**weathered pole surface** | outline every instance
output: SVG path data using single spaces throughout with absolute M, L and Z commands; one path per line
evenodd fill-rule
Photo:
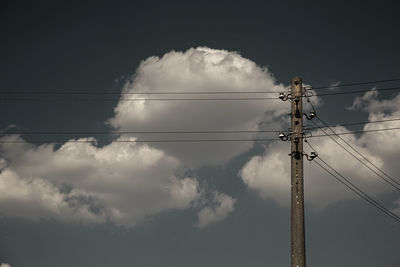
M 291 87 L 291 96 L 292 100 L 291 105 L 291 127 L 292 131 L 291 142 L 291 259 L 292 267 L 306 267 L 305 256 L 305 234 L 304 211 L 304 199 L 303 166 L 303 122 L 302 99 L 302 79 L 298 77 L 292 78 Z

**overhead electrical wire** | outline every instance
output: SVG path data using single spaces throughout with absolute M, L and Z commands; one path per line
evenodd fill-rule
M 249 141 L 258 142 L 264 142 L 281 141 L 276 138 L 272 139 L 264 138 L 259 138 L 257 139 L 179 139 L 147 140 L 114 140 L 109 143 L 178 143 L 209 142 L 251 142 Z M 30 140 L 29 142 L 24 140 L 0 140 L 0 144 L 3 143 L 9 144 L 7 143 L 62 143 L 66 142 L 79 143 L 93 143 L 97 140 L 66 140 L 62 141 L 40 140 Z
M 335 127 L 348 126 L 361 125 L 373 123 L 390 122 L 395 121 L 399 121 L 400 119 L 398 118 L 396 118 L 394 119 L 379 120 L 371 121 L 354 122 L 352 123 L 345 123 L 334 125 L 325 126 L 322 128 L 329 127 Z M 314 128 L 310 128 L 312 129 L 316 129 L 315 126 Z
M 281 141 L 277 138 L 270 139 L 272 138 L 240 138 L 238 139 L 165 139 L 133 140 L 115 140 L 110 142 L 123 142 L 130 143 L 128 142 L 144 143 L 149 142 L 147 143 L 155 142 L 159 143 L 160 142 L 246 142 L 251 141 L 255 142 L 270 141 Z M 344 135 L 358 133 L 364 133 L 385 131 L 396 130 L 400 130 L 400 126 L 395 128 L 386 128 L 373 130 L 357 131 L 346 132 L 340 133 L 335 133 L 338 135 Z M 51 142 L 56 143 L 67 142 L 90 143 L 95 141 L 91 140 L 72 140 L 56 141 L 52 141 L 47 139 L 45 140 L 33 140 L 28 142 L 37 143 L 42 143 Z M 24 143 L 27 141 L 21 140 L 0 140 L 0 143 Z M 333 138 L 325 132 L 325 134 L 315 135 L 310 136 L 306 138 L 328 137 Z M 7 135 L 7 133 L 3 133 L 3 135 Z M 317 127 L 320 129 L 322 127 Z
M 329 127 L 327 123 L 325 123 L 317 114 L 316 118 L 322 123 L 335 135 L 346 144 L 354 151 L 366 161 L 374 167 L 384 175 L 390 180 L 399 186 L 400 186 L 400 184 L 397 180 L 393 178 L 388 174 L 372 162 L 359 151 L 353 146 L 339 135 L 336 135 L 336 132 L 330 127 Z
M 25 91 L 16 90 L 12 91 L 0 91 L 0 100 L 15 101 L 47 100 L 56 101 L 243 101 L 266 100 L 276 100 L 279 98 L 273 97 L 258 97 L 216 98 L 142 98 L 144 97 L 136 98 L 88 98 L 89 96 L 106 95 L 189 95 L 205 95 L 209 94 L 213 95 L 230 94 L 278 94 L 280 91 L 164 91 L 166 92 L 158 91 L 152 92 L 144 91 L 128 92 L 108 91 L 104 92 L 88 91 Z M 335 88 L 348 86 L 352 86 L 372 84 L 388 82 L 400 81 L 400 77 L 394 79 L 378 80 L 374 81 L 358 82 L 316 87 L 311 87 L 312 90 L 317 90 Z M 356 90 L 336 92 L 331 92 L 314 95 L 321 97 L 338 95 L 355 94 L 370 91 L 370 89 L 365 89 L 361 90 Z M 74 98 L 50 98 L 45 95 L 57 95 L 68 96 L 75 95 L 86 96 L 88 97 Z M 376 91 L 389 91 L 400 90 L 400 87 L 391 87 L 387 88 L 375 88 Z M 29 95 L 30 97 L 18 97 L 18 95 Z M 32 97 L 36 95 L 43 95 L 40 97 Z
M 379 171 L 391 181 L 398 185 L 394 188 L 399 189 L 397 186 L 400 186 L 400 183 L 393 178 L 380 168 L 377 166 L 367 158 L 360 152 L 348 142 L 344 139 L 338 134 L 326 123 L 317 115 L 316 118 L 322 123 L 336 136 L 346 144 L 354 151 Z M 382 177 L 374 171 L 367 165 L 360 161 L 358 157 L 354 157 L 357 159 L 361 162 L 376 174 L 387 182 L 387 180 Z M 310 101 L 308 97 L 306 97 L 308 102 L 315 111 L 315 108 L 311 101 Z M 380 129 L 376 129 L 372 130 L 364 130 L 364 132 L 369 131 L 371 131 L 370 132 L 379 130 Z M 391 120 L 384 120 L 387 121 L 393 121 Z M 316 124 L 313 122 L 312 122 L 312 123 Z M 318 124 L 317 127 L 319 127 Z M 333 140 L 336 142 L 334 139 Z
M 320 119 L 318 115 L 317 114 L 317 119 L 319 120 L 339 138 L 346 144 L 360 155 L 365 159 L 388 178 L 390 180 L 388 180 L 380 174 L 377 172 L 347 149 L 330 135 L 325 131 L 317 124 L 313 121 L 311 120 L 312 123 L 328 136 L 337 144 L 358 161 L 361 163 L 373 172 L 380 178 L 389 184 L 393 187 L 400 191 L 400 183 L 399 183 L 394 179 L 388 175 L 382 170 L 370 161 L 352 146 L 342 138 L 339 136 L 341 135 L 337 133 L 323 121 Z M 307 102 L 311 105 L 312 108 L 315 112 L 315 107 L 309 99 L 310 98 L 306 95 Z M 380 130 L 378 129 L 375 129 L 371 130 L 365 130 L 362 132 L 371 132 L 375 131 L 376 132 Z M 394 127 L 397 128 L 399 127 Z M 390 128 L 393 129 L 395 128 Z
M 381 211 L 381 212 L 390 217 L 398 222 L 400 222 L 400 217 L 395 214 L 389 210 L 381 204 L 376 200 L 367 194 L 347 178 L 336 170 L 319 156 L 318 157 L 313 160 L 313 161 L 334 178 L 352 191 L 366 201 Z M 310 147 L 311 149 L 315 151 L 314 147 L 307 141 L 306 142 Z M 326 165 L 324 167 L 318 160 L 322 162 L 322 163 Z
M 313 90 L 329 89 L 334 88 L 342 87 L 355 86 L 373 84 L 389 82 L 400 81 L 400 78 L 394 78 L 392 79 L 388 79 L 371 81 L 359 82 L 353 82 L 333 85 L 329 85 L 312 87 Z
M 8 130 L 0 133 L 0 134 L 10 134 L 33 135 L 90 135 L 113 135 L 136 134 L 229 134 L 252 133 L 279 133 L 285 130 L 279 129 L 281 130 L 276 129 L 274 130 L 220 130 L 198 131 L 54 131 L 44 130 L 38 131 L 16 130 Z M 357 125 L 373 123 L 378 123 L 396 121 L 400 121 L 400 117 L 395 119 L 369 121 L 357 122 L 326 126 L 324 127 L 337 127 L 342 126 Z M 316 127 L 309 127 L 310 130 L 316 129 L 320 129 Z M 389 128 L 385 130 L 390 130 L 393 128 Z
M 345 145 L 340 144 L 340 143 L 317 124 L 311 120 L 311 124 L 312 123 L 317 127 L 327 136 L 331 139 L 338 145 L 354 158 L 373 172 L 380 178 L 390 185 L 396 189 L 400 191 L 400 187 L 395 184 L 380 174 L 355 155 L 344 146 Z M 369 132 L 374 131 L 380 131 L 378 130 L 368 130 Z M 368 131 L 364 131 L 362 132 L 366 132 Z M 400 130 L 400 127 L 398 127 L 399 128 Z
M 22 98 L 13 97 L 13 98 L 0 97 L 0 102 L 1 100 L 14 101 L 32 101 L 30 100 L 39 101 L 118 101 L 122 102 L 151 101 L 246 101 L 269 100 L 280 100 L 276 97 L 259 97 L 225 98 L 48 98 L 42 97 L 30 98 L 26 97 Z
M 26 94 L 31 95 L 40 94 L 63 95 L 183 95 L 181 94 L 190 95 L 217 94 L 266 94 L 266 93 L 270 94 L 274 93 L 276 94 L 281 91 L 167 91 L 163 92 L 159 91 L 150 92 L 144 91 L 120 92 L 100 92 L 92 91 L 94 92 L 86 91 L 36 91 L 0 91 L 0 94 L 11 95 Z
M 279 93 L 279 91 L 163 91 L 154 91 L 152 92 L 146 91 L 122 92 L 118 90 L 112 90 L 100 92 L 95 90 L 65 91 L 57 90 L 53 91 L 23 90 L 17 90 L 9 91 L 0 90 L 0 94 L 12 95 L 25 94 L 41 94 L 64 95 L 174 95 L 189 94 L 193 95 L 212 94 L 266 94 Z M 382 83 L 389 82 L 400 81 L 400 78 L 393 78 L 395 79 L 377 80 L 373 81 L 357 82 L 321 86 L 311 87 L 311 89 L 316 90 L 336 88 L 343 87 L 363 85 Z
M 372 205 L 377 208 L 382 212 L 388 216 L 392 218 L 398 222 L 400 222 L 400 218 L 395 214 L 381 205 L 379 202 L 372 200 L 368 196 L 361 193 L 356 189 L 353 188 L 340 179 L 325 167 L 316 160 L 315 163 L 318 165 L 337 180 L 359 196 L 368 202 Z
M 70 98 L 68 97 L 64 98 L 58 97 L 60 98 L 40 97 L 8 97 L 0 96 L 0 101 L 38 101 L 123 101 L 121 102 L 130 101 L 188 101 L 246 101 L 269 100 L 281 100 L 277 97 L 239 97 L 231 98 L 233 97 L 225 98 L 226 97 L 220 98 L 142 98 L 144 97 L 136 98 L 100 98 L 96 97 L 92 98 L 88 97 L 74 98 Z M 324 93 L 315 95 L 309 97 L 322 97 L 340 95 L 355 94 L 370 91 L 370 89 L 364 89 L 362 90 L 357 90 L 340 92 L 336 92 Z M 374 91 L 393 91 L 400 90 L 400 87 L 392 87 L 388 88 L 375 88 Z
M 400 130 L 400 127 L 394 127 L 392 128 L 375 129 L 367 130 L 353 131 L 336 133 L 336 135 L 346 135 L 350 134 L 367 133 L 385 131 Z M 307 138 L 319 137 L 323 137 L 327 136 L 330 137 L 330 135 L 325 133 L 326 134 L 314 135 L 313 135 Z M 317 128 L 324 132 L 323 127 L 321 127 L 317 125 L 318 126 L 313 129 L 315 129 Z
M 229 134 L 252 133 L 278 133 L 283 130 L 217 130 L 215 131 L 8 131 L 4 133 L 8 134 L 12 134 L 35 135 L 64 135 L 79 134 L 84 135 L 88 134 L 99 135 L 114 135 L 137 134 Z
M 360 89 L 362 90 L 357 90 L 347 91 L 335 92 L 325 93 L 314 95 L 316 96 L 323 97 L 328 96 L 339 95 L 354 94 L 366 92 L 371 91 L 371 89 Z M 388 88 L 375 88 L 372 90 L 377 91 L 391 91 L 400 90 L 400 87 L 390 87 Z
M 276 133 L 281 132 L 276 130 L 270 131 L 254 130 L 254 131 L 249 130 L 249 131 L 244 130 L 242 131 L 180 131 L 158 131 L 132 131 L 110 132 L 104 132 L 106 131 L 98 132 L 93 131 L 91 132 L 72 132 L 44 131 L 30 131 L 32 132 L 24 131 L 13 131 L 0 133 L 0 135 L 54 135 L 73 135 L 71 134 L 82 135 L 88 134 L 97 135 L 115 135 L 138 134 L 229 134 L 252 133 Z M 383 131 L 387 131 L 400 130 L 400 127 L 395 127 L 391 128 L 387 128 L 366 130 L 355 131 L 343 132 L 336 133 L 336 135 L 344 135 L 362 133 L 378 132 Z M 317 135 L 313 135 L 307 138 L 326 137 L 326 134 L 321 134 Z M 320 129 L 324 127 L 313 127 L 312 129 Z
M 172 91 L 166 92 L 58 92 L 24 92 L 20 91 L 8 92 L 0 91 L 0 100 L 20 100 L 25 101 L 36 100 L 73 101 L 77 100 L 98 101 L 242 101 L 265 100 L 279 100 L 279 97 L 245 97 L 227 98 L 223 97 L 209 98 L 118 98 L 69 98 L 19 97 L 10 97 L 6 95 L 16 95 L 23 94 L 32 95 L 36 94 L 51 95 L 84 95 L 88 96 L 97 95 L 175 95 L 201 95 L 210 94 L 214 95 L 225 94 L 261 94 L 272 93 L 277 94 L 280 92 L 268 91 L 227 91 L 195 92 L 197 91 L 187 92 Z M 322 127 L 311 121 L 316 127 L 310 129 L 319 129 L 325 134 L 311 136 L 307 138 L 322 137 L 329 137 L 351 155 L 385 181 L 400 191 L 400 188 L 389 181 L 390 180 L 400 186 L 396 181 L 375 165 L 343 139 L 340 135 L 396 130 L 400 130 L 400 127 L 378 129 L 337 133 L 329 125 L 317 117 L 326 127 Z M 29 131 L 11 131 L 0 133 L 0 135 L 15 134 L 49 135 L 54 134 L 60 135 L 67 134 L 173 134 L 190 134 L 194 133 L 198 134 L 255 133 L 280 132 L 276 130 L 223 130 L 221 131 L 132 131 L 109 132 L 81 131 L 75 132 Z M 375 207 L 388 216 L 400 222 L 400 217 L 387 209 L 374 199 L 364 192 L 348 179 L 338 172 L 319 156 L 315 163 L 348 188 Z M 239 138 L 235 139 L 165 139 L 143 140 L 113 140 L 111 143 L 176 143 L 211 142 L 268 142 L 281 141 L 277 138 Z M 311 90 L 318 90 L 380 83 L 400 81 L 400 78 L 392 79 L 363 82 L 346 83 L 326 86 L 312 87 Z M 9 143 L 50 143 L 55 144 L 64 142 L 85 143 L 97 143 L 97 140 L 69 140 L 61 141 L 39 140 L 28 141 L 22 140 L 0 140 L 0 144 Z M 364 159 L 386 176 L 389 180 L 378 173 L 339 143 L 331 135 L 322 129 L 327 128 L 333 132 L 333 134 L 342 140 Z M 324 93 L 315 95 L 321 97 L 339 95 L 355 94 L 370 91 L 370 89 L 356 90 Z M 369 122 L 350 123 L 337 126 L 343 126 L 400 120 L 400 119 L 394 119 Z M 376 91 L 391 91 L 400 90 L 400 87 L 391 87 L 387 88 L 375 88 Z M 313 149 L 307 140 L 305 140 L 309 146 Z M 326 165 L 324 167 L 318 160 Z M 312 104 L 307 97 L 308 103 Z

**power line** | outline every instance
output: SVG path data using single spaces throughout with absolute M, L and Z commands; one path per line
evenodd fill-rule
M 338 135 L 336 135 L 335 131 L 330 127 L 317 115 L 316 118 L 321 122 L 334 134 L 339 138 L 346 144 L 354 151 L 359 155 L 365 160 L 378 170 L 389 179 L 393 182 L 400 186 L 400 183 L 393 178 L 380 168 L 377 166 L 367 158 L 360 152 L 348 142 L 340 136 Z
M 63 91 L 59 90 L 53 91 L 38 91 L 32 90 L 28 91 L 24 90 L 4 91 L 3 89 L 0 94 L 9 94 L 13 95 L 18 94 L 42 94 L 65 95 L 115 95 L 113 94 L 122 95 L 173 95 L 190 94 L 194 95 L 209 94 L 253 94 L 278 93 L 281 91 L 185 91 L 152 91 L 154 92 L 144 91 L 125 92 L 118 90 L 112 90 L 100 92 L 94 90 L 88 91 L 89 90 L 83 91 L 84 90 L 76 91 Z M 327 89 L 343 87 L 362 85 L 381 83 L 389 82 L 400 81 L 400 78 L 396 78 L 392 79 L 370 81 L 358 82 L 347 83 L 332 85 L 328 85 L 312 87 L 313 90 Z
M 317 164 L 323 169 L 336 179 L 338 181 L 347 187 L 355 193 L 374 206 L 390 217 L 391 217 L 399 222 L 400 222 L 400 217 L 395 214 L 386 208 L 384 206 L 364 192 L 347 178 L 343 175 L 341 174 L 325 161 L 322 159 L 320 155 L 318 157 L 314 159 L 316 164 Z M 317 159 L 319 160 L 327 166 L 334 172 L 338 175 L 337 176 L 330 171 L 325 167 L 317 161 Z M 307 145 L 313 150 L 316 151 L 314 147 L 306 140 Z M 339 179 L 340 176 L 343 180 Z
M 322 162 L 323 162 L 334 171 L 338 176 L 336 175 L 334 174 L 320 163 L 316 160 L 315 163 L 318 165 L 329 174 L 338 181 L 344 185 L 356 194 L 369 203 L 381 211 L 381 212 L 390 217 L 398 222 L 400 222 L 400 217 L 395 214 L 386 208 L 376 200 L 365 193 L 363 191 L 342 175 L 339 173 L 324 161 L 319 158 Z M 339 176 L 347 182 L 347 183 L 340 179 Z
M 44 130 L 40 131 L 22 131 L 18 130 L 4 131 L 3 134 L 10 134 L 33 135 L 89 135 L 87 134 L 96 135 L 113 135 L 136 134 L 229 134 L 252 133 L 277 133 L 285 131 L 281 129 L 276 129 L 274 130 L 226 130 L 190 131 L 48 131 Z M 394 119 L 381 120 L 371 121 L 364 121 L 360 122 L 346 123 L 336 125 L 324 126 L 327 127 L 334 127 L 355 125 L 359 125 L 369 123 L 376 123 L 396 121 L 400 121 L 400 118 L 396 118 Z M 338 133 L 342 135 L 346 134 L 361 133 L 376 130 L 368 130 L 364 131 L 354 131 L 347 133 Z M 399 128 L 387 128 L 385 129 L 378 129 L 381 130 L 396 130 Z M 309 130 L 320 129 L 317 127 L 310 127 Z M 313 137 L 319 137 L 318 135 Z
M 400 129 L 400 127 L 392 127 L 394 128 L 374 129 L 370 130 L 354 131 L 343 133 L 335 133 L 338 137 L 341 135 L 353 134 L 364 133 L 374 132 L 387 131 L 397 130 Z M 334 126 L 330 126 L 324 123 L 325 127 L 323 128 L 329 128 L 333 133 L 332 127 L 343 126 L 347 126 L 360 124 L 373 123 L 396 121 L 400 120 L 400 119 L 395 118 L 397 119 L 379 120 L 373 121 L 348 123 L 340 125 Z M 309 96 L 306 95 L 307 101 L 310 104 L 311 108 L 315 111 L 316 109 L 312 102 L 310 101 Z M 310 129 L 320 129 L 323 131 L 321 127 L 313 122 L 314 121 L 310 121 L 317 126 Z M 325 136 L 325 135 L 316 135 L 312 137 L 316 137 Z M 317 114 L 318 119 L 320 119 Z
M 147 140 L 115 140 L 115 142 L 216 142 L 220 141 L 225 142 L 230 142 L 253 141 L 275 141 L 280 139 L 270 139 L 260 138 L 258 139 L 179 139 Z M 353 131 L 340 133 L 336 133 L 336 135 L 343 135 L 359 133 L 364 133 L 375 132 L 396 130 L 400 130 L 400 127 L 396 127 L 394 128 L 387 128 L 371 130 L 357 131 Z M 328 137 L 333 138 L 325 132 L 325 134 L 315 135 L 310 136 L 306 138 Z M 25 141 L 0 141 L 0 143 L 22 143 Z M 32 141 L 37 143 L 54 142 L 50 140 L 38 140 Z M 161 133 L 174 133 L 172 132 L 147 132 L 155 134 Z M 18 133 L 3 133 L 3 135 L 12 134 L 25 134 L 22 132 Z M 80 142 L 94 142 L 89 140 L 75 140 Z M 79 132 L 68 132 L 68 134 L 79 134 Z M 62 133 L 51 132 L 54 134 L 63 135 Z M 40 132 L 35 132 L 35 134 L 40 134 Z M 193 133 L 201 133 L 199 132 L 190 132 Z M 320 129 L 323 131 L 321 127 L 317 127 Z M 202 132 L 205 133 L 212 133 L 210 132 Z M 69 141 L 68 139 L 63 142 Z M 105 134 L 107 132 L 101 132 Z M 135 133 L 134 131 L 129 133 Z M 183 132 L 177 132 L 180 133 L 185 133 Z M 242 131 L 245 133 L 247 131 Z M 144 131 L 140 133 L 145 133 Z M 70 141 L 74 142 L 74 140 Z M 94 134 L 94 132 L 91 133 Z
M 114 140 L 109 143 L 183 143 L 204 142 L 251 142 L 249 141 L 258 142 L 268 142 L 279 141 L 279 139 L 274 139 L 261 138 L 257 139 L 174 139 L 152 140 Z M 62 141 L 40 140 L 33 140 L 28 142 L 31 143 L 63 143 L 67 142 L 76 143 L 95 143 L 97 140 L 66 140 Z M 0 144 L 8 144 L 28 143 L 27 141 L 23 140 L 6 140 L 4 141 L 0 140 Z
M 386 208 L 374 199 L 368 195 L 366 194 L 357 187 L 355 187 L 356 189 L 353 188 L 340 179 L 325 167 L 316 160 L 315 163 L 318 165 L 337 180 L 359 196 L 381 211 L 388 216 L 399 222 L 400 222 L 400 217 L 399 217 L 395 214 Z M 335 171 L 333 172 L 339 173 L 335 170 L 329 165 L 326 165 L 333 169 Z M 349 183 L 353 185 L 355 185 L 348 181 L 350 180 L 345 180 Z M 345 179 L 342 175 L 341 178 Z
M 40 101 L 124 101 L 122 102 L 129 101 L 186 101 L 246 101 L 269 100 L 279 100 L 279 97 L 253 97 L 217 98 L 142 98 L 97 98 L 99 97 L 91 98 L 87 97 L 77 98 L 58 98 L 36 97 L 0 97 L 0 102 L 1 100 L 12 101 L 33 101 L 31 100 Z M 310 96 L 311 97 L 315 97 L 317 96 L 322 97 L 340 95 L 354 94 L 366 92 L 370 91 L 370 89 L 364 89 L 362 90 L 357 90 L 341 92 L 336 92 L 326 93 Z M 393 91 L 400 90 L 400 87 L 391 87 L 389 88 L 379 88 L 373 89 L 376 91 Z
M 369 169 L 373 172 L 379 177 L 393 187 L 400 191 L 400 187 L 399 187 L 395 184 L 394 184 L 383 176 L 377 172 L 364 162 L 361 160 L 350 151 L 341 144 L 336 140 L 321 127 L 317 124 L 311 120 L 311 122 L 321 130 L 325 135 L 329 137 L 337 144 L 349 154 L 358 161 Z M 371 129 L 370 131 L 372 131 Z M 366 132 L 365 130 L 364 132 Z
M 366 92 L 371 91 L 371 89 L 364 89 L 360 90 L 355 90 L 351 91 L 337 92 L 326 93 L 315 95 L 318 96 L 323 97 L 328 96 L 339 95 L 354 94 Z M 400 87 L 390 87 L 388 88 L 378 88 L 372 89 L 375 91 L 391 91 L 400 90 Z
M 80 134 L 84 135 L 86 134 L 103 135 L 113 135 L 136 134 L 229 134 L 252 133 L 277 133 L 283 130 L 222 130 L 216 131 L 113 131 L 109 132 L 105 131 L 7 131 L 6 134 L 12 134 L 35 135 L 55 135 L 53 134 L 62 135 Z
M 124 101 L 130 102 L 130 101 L 134 102 L 139 101 L 244 101 L 265 100 L 280 100 L 276 97 L 258 97 L 236 98 L 120 98 L 63 98 L 43 98 L 45 97 L 39 98 L 40 97 L 30 98 L 26 97 L 22 98 L 12 97 L 14 98 L 0 97 L 0 102 L 1 100 L 14 101 L 29 101 L 33 100 L 40 101 L 119 101 L 126 102 Z
M 365 133 L 376 132 L 385 131 L 400 130 L 400 127 L 393 127 L 395 128 L 391 128 L 375 129 L 369 130 L 353 131 L 338 133 L 335 134 L 337 135 L 345 135 L 352 134 Z M 330 135 L 325 132 L 322 128 L 317 125 L 318 126 L 313 129 L 320 129 L 326 134 L 314 135 L 311 136 L 306 138 L 321 137 L 329 136 L 330 138 Z M 313 121 L 312 123 L 313 123 L 316 125 Z
M 30 95 L 38 94 L 65 95 L 183 95 L 181 94 L 190 95 L 217 94 L 266 94 L 266 93 L 270 94 L 274 93 L 275 95 L 281 91 L 185 91 L 169 91 L 163 92 L 159 91 L 149 92 L 142 91 L 124 92 L 117 92 L 119 91 L 111 92 L 98 92 L 92 91 L 94 92 L 85 91 L 87 92 L 81 91 L 43 91 L 0 91 L 0 94 L 9 95 L 27 94 Z
M 333 85 L 323 86 L 312 87 L 313 90 L 327 89 L 334 88 L 343 87 L 354 86 L 372 84 L 389 82 L 400 81 L 400 78 L 395 78 L 393 79 L 377 80 L 373 81 L 357 82 L 346 83 Z
M 400 186 L 400 183 L 394 179 L 380 168 L 377 166 L 367 158 L 360 152 L 348 142 L 344 139 L 338 134 L 326 123 L 317 115 L 316 118 L 326 126 L 329 130 L 346 144 L 354 151 L 359 155 L 365 160 L 373 166 L 389 179 L 397 185 Z M 361 161 L 358 157 L 355 157 L 351 152 L 350 154 L 366 166 L 376 174 L 387 182 L 389 182 L 388 181 L 372 169 L 366 164 Z M 307 101 L 311 106 L 315 111 L 315 109 L 314 105 L 311 102 L 307 96 Z M 374 129 L 376 130 L 364 130 L 364 132 L 369 131 L 371 132 L 379 129 Z M 339 144 L 337 141 L 332 138 L 337 144 Z M 395 188 L 399 189 L 396 185 Z M 311 122 L 316 125 L 313 121 Z M 345 149 L 348 153 L 349 151 Z M 317 127 L 319 127 L 318 124 Z M 325 130 L 324 133 L 326 133 Z
M 396 118 L 394 119 L 379 120 L 371 121 L 364 121 L 360 122 L 346 123 L 334 125 L 326 126 L 323 128 L 328 127 L 336 127 L 347 126 L 360 125 L 373 123 L 390 122 L 395 121 L 399 121 L 400 119 L 400 118 Z M 310 128 L 313 129 L 317 129 L 315 128 Z M 310 103 L 311 105 L 311 102 Z

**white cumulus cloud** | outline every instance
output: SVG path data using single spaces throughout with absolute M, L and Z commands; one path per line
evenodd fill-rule
M 183 175 L 188 168 L 195 168 L 204 164 L 222 164 L 252 147 L 253 142 L 171 143 L 129 143 L 115 142 L 102 147 L 97 146 L 94 138 L 88 138 L 94 143 L 80 143 L 71 140 L 58 147 L 53 144 L 33 145 L 16 136 L 5 136 L 1 141 L 23 141 L 18 144 L 0 144 L 0 214 L 35 220 L 53 218 L 63 221 L 101 222 L 110 221 L 125 225 L 134 225 L 150 216 L 167 210 L 188 208 L 201 197 L 197 179 Z M 125 85 L 120 100 L 115 108 L 115 115 L 106 122 L 117 130 L 126 131 L 165 131 L 250 130 L 279 128 L 284 114 L 288 113 L 288 108 L 279 101 L 165 101 L 125 101 L 140 98 L 223 98 L 276 97 L 276 94 L 200 94 L 207 92 L 222 92 L 265 91 L 279 92 L 285 89 L 283 85 L 277 83 L 270 72 L 235 52 L 200 47 L 181 52 L 172 51 L 161 57 L 149 57 L 141 63 L 136 72 Z M 215 193 L 214 206 L 205 208 L 199 212 L 199 227 L 222 220 L 233 210 L 235 200 L 227 195 Z M 250 134 L 218 136 L 207 134 L 184 135 L 120 136 L 116 141 L 144 139 L 208 139 L 251 138 Z M 201 93 L 186 95 L 139 94 L 139 92 L 157 93 L 172 92 Z
M 261 97 L 277 97 L 277 94 L 217 94 L 209 95 L 205 94 L 175 95 L 141 95 L 135 93 L 140 92 L 156 93 L 161 92 L 209 92 L 270 91 L 279 92 L 285 89 L 282 85 L 276 84 L 274 79 L 267 69 L 259 67 L 252 61 L 244 58 L 235 52 L 200 47 L 190 49 L 184 52 L 170 52 L 161 57 L 151 57 L 142 62 L 134 76 L 125 86 L 123 90 L 124 95 L 115 109 L 115 116 L 108 122 L 117 129 L 124 131 L 158 131 L 173 130 L 190 131 L 258 129 L 260 123 L 267 122 L 267 126 L 277 128 L 275 119 L 287 112 L 287 107 L 278 101 L 122 101 L 123 99 L 154 98 L 222 98 Z M 225 162 L 234 156 L 244 152 L 252 146 L 252 142 L 237 142 L 233 143 L 216 142 L 212 143 L 187 143 L 183 144 L 159 143 L 152 145 L 179 159 L 184 163 L 191 166 L 197 166 L 201 164 L 216 164 Z M 191 136 L 193 138 L 205 139 L 218 137 L 203 134 Z M 163 135 L 164 138 L 188 138 L 186 133 L 184 136 L 176 135 L 172 137 Z M 229 136 L 224 135 L 219 138 L 233 138 L 238 137 L 233 135 Z M 249 138 L 249 135 L 241 135 L 241 138 Z
M 229 196 L 225 194 L 214 191 L 213 196 L 213 202 L 211 206 L 204 207 L 198 214 L 198 222 L 197 227 L 202 228 L 212 223 L 218 222 L 224 220 L 228 215 L 230 213 L 234 210 L 234 205 L 236 200 Z
M 102 222 L 110 219 L 118 224 L 133 225 L 148 216 L 169 209 L 181 209 L 190 207 L 192 201 L 196 200 L 199 196 L 197 180 L 190 177 L 177 177 L 176 172 L 180 165 L 179 161 L 159 150 L 143 144 L 115 142 L 100 148 L 90 143 L 78 143 L 71 140 L 57 149 L 51 144 L 36 146 L 27 143 L 17 144 L 4 143 L 0 147 L 1 155 L 5 163 L 0 175 L 0 212 L 8 215 L 30 219 L 49 218 L 54 218 L 66 221 L 93 221 Z M 23 140 L 16 136 L 2 137 L 2 141 Z M 121 137 L 117 140 L 127 140 L 127 137 Z
M 244 182 L 249 188 L 258 191 L 261 197 L 272 199 L 282 205 L 289 205 L 290 197 L 290 157 L 288 156 L 289 146 L 288 142 L 270 144 L 263 155 L 251 158 L 242 169 L 239 174 Z M 316 148 L 320 157 L 349 178 L 364 191 L 372 195 L 376 195 L 393 190 L 390 186 L 346 152 L 328 137 L 308 139 L 310 143 Z M 400 182 L 396 176 L 400 172 L 400 168 L 398 164 L 400 140 L 400 131 L 381 131 L 383 132 L 366 133 L 359 136 L 351 135 L 341 136 L 368 159 L 395 179 Z M 335 202 L 350 198 L 357 198 L 353 193 L 333 179 L 323 170 L 316 165 L 305 160 L 304 164 L 305 170 L 305 201 L 312 207 L 319 209 Z M 400 95 L 388 100 L 377 100 L 377 92 L 373 90 L 354 100 L 353 108 L 362 109 L 369 113 L 369 121 L 380 120 L 387 120 L 400 117 Z M 391 121 L 379 124 L 373 123 L 364 124 L 364 130 L 400 127 L 400 121 Z M 345 132 L 349 130 L 341 127 L 335 127 L 335 132 Z M 313 136 L 325 134 L 319 130 L 313 132 Z M 333 137 L 346 148 L 347 145 L 337 138 Z M 309 153 L 311 149 L 305 144 L 305 151 Z

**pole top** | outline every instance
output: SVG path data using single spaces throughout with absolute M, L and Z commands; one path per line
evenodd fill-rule
M 293 79 L 292 77 L 291 85 L 291 89 L 292 93 L 299 92 L 296 94 L 300 94 L 299 96 L 301 95 L 302 87 L 302 78 L 300 77 L 294 77 Z
M 302 83 L 302 78 L 297 76 L 293 78 L 292 79 L 292 83 L 291 81 L 292 85 L 292 86 L 296 86 Z

